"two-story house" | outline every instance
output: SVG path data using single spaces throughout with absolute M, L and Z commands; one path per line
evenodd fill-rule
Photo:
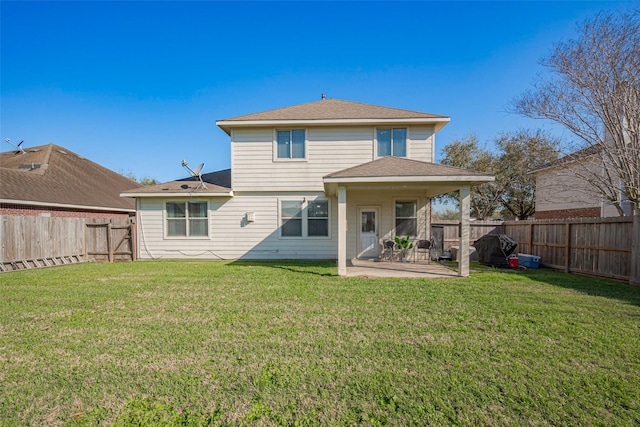
M 469 186 L 493 180 L 492 175 L 434 164 L 435 134 L 451 120 L 444 116 L 333 99 L 324 100 L 221 120 L 216 123 L 231 138 L 231 169 L 203 175 L 204 188 L 196 177 L 125 192 L 123 196 L 137 198 L 139 258 L 296 259 L 337 259 L 339 275 L 346 274 L 347 261 L 354 258 L 376 258 L 379 254 L 379 240 L 399 235 L 430 239 L 431 197 L 451 191 L 460 191 L 462 208 L 461 259 L 460 275 L 468 276 L 468 258 L 463 255 L 468 250 Z

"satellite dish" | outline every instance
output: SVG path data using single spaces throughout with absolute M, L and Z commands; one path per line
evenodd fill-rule
M 13 144 L 9 138 L 6 138 L 5 141 L 6 142 L 11 145 L 15 147 L 18 151 L 17 150 L 16 154 L 20 153 L 22 154 L 26 154 L 25 150 L 21 147 L 24 141 L 22 141 L 16 145 L 17 144 Z
M 204 166 L 204 163 L 201 164 L 194 169 L 188 166 L 188 164 L 186 160 L 182 160 L 181 164 L 182 164 L 183 167 L 189 171 L 192 177 L 196 177 L 198 178 L 200 182 L 196 188 L 197 189 L 203 188 L 207 188 L 202 178 L 201 172 Z

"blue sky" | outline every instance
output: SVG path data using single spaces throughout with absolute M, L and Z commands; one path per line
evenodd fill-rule
M 1 29 L 0 151 L 10 150 L 6 137 L 27 147 L 54 142 L 111 169 L 168 181 L 186 176 L 179 162 L 185 158 L 192 165 L 205 162 L 205 173 L 230 167 L 229 137 L 214 124 L 216 120 L 320 99 L 322 92 L 329 97 L 451 116 L 451 122 L 436 137 L 438 154 L 449 141 L 474 132 L 485 142 L 504 131 L 542 128 L 558 136 L 568 137 L 560 128 L 507 113 L 508 101 L 528 88 L 541 68 L 537 62 L 555 42 L 574 36 L 576 24 L 604 9 L 638 7 L 635 2 L 206 2 L 0 2 Z

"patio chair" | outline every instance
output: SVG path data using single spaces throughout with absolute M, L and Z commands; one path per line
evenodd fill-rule
M 393 259 L 396 255 L 397 248 L 396 243 L 392 240 L 385 239 L 380 242 L 381 249 L 380 254 L 381 252 L 380 259 L 383 260 L 387 260 L 393 263 Z
M 413 252 L 414 256 L 414 263 L 416 262 L 416 258 L 418 254 L 422 253 L 426 254 L 426 258 L 428 263 L 430 264 L 431 241 L 422 239 L 423 240 L 417 240 L 415 243 Z

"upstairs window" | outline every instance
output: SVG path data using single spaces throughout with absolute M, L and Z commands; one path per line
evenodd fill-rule
M 305 129 L 295 129 L 293 130 L 277 130 L 277 159 L 305 159 Z
M 169 237 L 204 237 L 208 236 L 208 213 L 207 202 L 166 202 L 166 235 Z
M 377 129 L 378 157 L 391 156 L 402 157 L 406 157 L 407 150 L 406 149 L 406 128 L 394 128 L 390 129 Z

